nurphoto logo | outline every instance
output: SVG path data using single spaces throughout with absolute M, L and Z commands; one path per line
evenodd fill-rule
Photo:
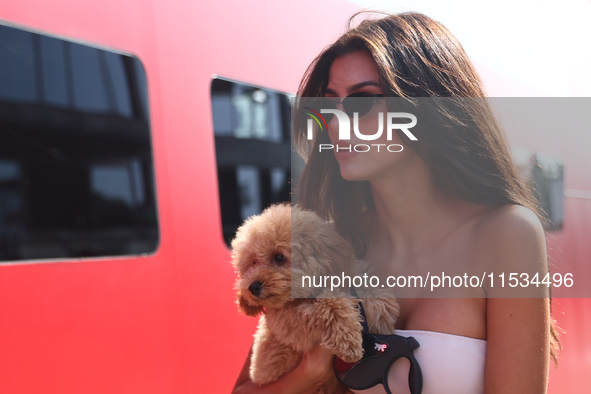
M 336 116 L 338 123 L 338 129 L 339 141 L 351 140 L 351 127 L 350 116 L 353 115 L 353 131 L 356 138 L 365 141 L 374 141 L 378 139 L 383 135 L 384 129 L 384 119 L 383 112 L 378 112 L 378 130 L 373 134 L 362 134 L 359 129 L 359 112 L 346 112 L 336 109 L 320 109 L 320 112 L 310 107 L 302 107 L 307 111 L 303 112 L 310 117 L 307 121 L 307 140 L 313 140 L 313 133 L 314 123 L 316 123 L 321 131 L 328 130 L 328 125 L 326 119 L 322 114 L 329 114 L 329 116 Z M 417 125 L 417 119 L 415 115 L 405 112 L 387 112 L 386 117 L 387 121 L 386 126 L 387 140 L 392 141 L 393 130 L 400 129 L 410 140 L 417 141 L 417 138 L 408 130 Z M 379 152 L 381 147 L 385 147 L 388 152 L 402 152 L 403 146 L 399 144 L 360 144 L 341 146 L 330 144 L 319 144 L 319 151 L 336 149 L 336 151 L 341 151 L 345 150 L 359 152 L 369 152 L 373 147 Z M 409 119 L 411 122 L 403 123 L 395 123 L 394 119 Z M 367 112 L 361 115 L 365 116 Z

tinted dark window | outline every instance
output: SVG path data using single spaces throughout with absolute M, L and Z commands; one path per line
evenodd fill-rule
M 0 26 L 0 93 L 0 100 L 8 99 L 15 102 L 34 102 L 38 99 L 37 84 L 35 50 L 34 39 L 36 35 L 32 33 L 6 27 Z
M 155 198 L 152 154 L 146 92 L 146 77 L 140 61 L 133 57 L 0 25 L 0 156 L 0 261 L 140 254 L 154 252 L 159 239 Z
M 217 160 L 219 188 L 224 238 L 228 244 L 242 221 L 252 215 L 259 213 L 270 204 L 283 201 L 290 201 L 291 156 L 290 131 L 290 100 L 288 95 L 262 88 L 222 79 L 214 79 L 212 83 L 212 104 Z

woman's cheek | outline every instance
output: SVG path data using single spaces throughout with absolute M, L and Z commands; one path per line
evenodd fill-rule
M 379 144 L 398 143 L 396 142 L 391 142 L 387 140 L 387 112 L 379 112 L 373 111 L 359 119 L 358 125 L 358 129 L 360 133 L 366 136 L 375 136 L 370 140 L 362 140 L 361 143 L 372 144 Z M 398 137 L 393 135 L 393 139 Z M 378 133 L 379 129 L 382 132 Z

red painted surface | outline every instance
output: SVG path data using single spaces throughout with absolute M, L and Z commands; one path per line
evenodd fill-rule
M 161 242 L 156 254 L 143 258 L 119 258 L 0 266 L 0 392 L 7 393 L 229 393 L 251 345 L 256 320 L 238 315 L 233 287 L 235 275 L 229 263 L 229 252 L 222 239 L 211 109 L 210 86 L 212 75 L 216 74 L 285 91 L 295 91 L 304 70 L 318 52 L 344 28 L 346 17 L 352 14 L 356 7 L 340 2 L 319 3 L 310 1 L 282 4 L 270 0 L 257 3 L 176 1 L 173 8 L 167 1 L 67 0 L 1 1 L 0 20 L 48 33 L 112 48 L 137 55 L 147 71 L 156 175 Z
M 172 3 L 163 1 L 118 0 L 22 0 L 1 2 L 0 20 L 52 34 L 114 48 L 137 55 L 147 70 L 156 175 L 161 242 L 156 254 L 143 258 L 115 258 L 0 266 L 0 392 L 7 393 L 229 393 L 251 343 L 256 321 L 239 315 L 235 306 L 234 273 L 229 263 L 229 252 L 222 240 L 209 84 L 214 74 L 293 93 L 305 69 L 315 55 L 344 29 L 345 20 L 356 8 L 348 3 L 303 1 L 286 3 L 266 0 L 254 5 L 250 2 L 201 2 L 181 0 Z M 555 313 L 560 325 L 568 332 L 563 337 L 565 348 L 558 370 L 551 373 L 551 393 L 586 393 L 584 379 L 591 366 L 591 331 L 587 329 L 591 318 L 591 299 L 557 301 Z M 566 228 L 555 240 L 562 250 L 560 258 L 582 267 L 588 262 L 591 209 L 590 200 L 566 199 Z M 581 152 L 561 152 L 576 159 Z M 567 182 L 567 189 L 580 187 Z

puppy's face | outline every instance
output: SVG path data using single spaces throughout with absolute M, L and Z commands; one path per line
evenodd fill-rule
M 264 308 L 280 308 L 291 299 L 291 251 L 290 247 L 291 235 L 291 210 L 289 205 L 274 205 L 266 210 L 260 215 L 249 218 L 238 230 L 236 237 L 232 242 L 232 262 L 237 271 L 238 277 L 236 285 L 238 292 L 238 306 L 247 316 L 255 316 L 262 312 Z

